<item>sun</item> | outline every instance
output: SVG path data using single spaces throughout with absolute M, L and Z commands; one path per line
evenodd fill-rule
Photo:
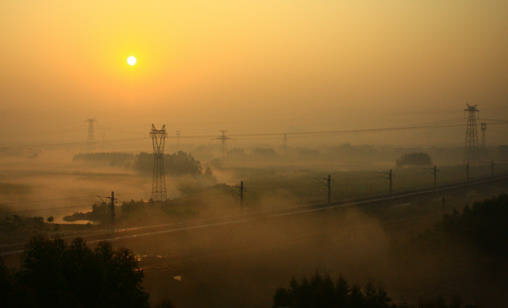
M 136 65 L 137 60 L 136 57 L 132 56 L 129 56 L 127 59 L 127 61 L 128 65 L 132 66 Z

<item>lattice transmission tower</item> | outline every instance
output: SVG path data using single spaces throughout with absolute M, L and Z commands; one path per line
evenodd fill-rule
M 476 105 L 472 105 L 466 104 L 467 108 L 465 109 L 467 124 L 466 123 L 465 146 L 465 160 L 468 162 L 473 161 L 477 161 L 479 158 L 479 152 L 478 131 L 479 111 Z
M 222 156 L 225 157 L 226 153 L 226 141 L 230 139 L 232 139 L 227 136 L 226 135 L 226 130 L 221 130 L 221 134 L 217 139 L 221 141 L 221 148 Z
M 95 118 L 89 118 L 84 121 L 88 123 L 88 130 L 87 145 L 89 148 L 93 148 L 95 145 L 95 128 L 94 128 L 96 120 Z
M 150 133 L 152 138 L 153 152 L 153 171 L 152 194 L 152 200 L 157 201 L 163 201 L 167 200 L 166 182 L 165 175 L 164 154 L 165 142 L 167 135 L 165 126 L 164 124 L 160 130 L 158 130 L 153 123 Z
M 180 150 L 180 140 L 181 132 L 180 130 L 176 130 L 176 134 L 177 146 L 177 150 Z

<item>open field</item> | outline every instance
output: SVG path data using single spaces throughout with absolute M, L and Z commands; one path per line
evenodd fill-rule
M 230 186 L 229 192 L 219 191 L 216 195 L 224 195 L 224 203 L 229 204 L 228 210 L 234 210 L 234 199 L 239 199 L 238 186 L 242 180 L 246 188 L 244 205 L 250 207 L 260 207 L 267 202 L 271 207 L 327 201 L 326 176 L 331 175 L 331 197 L 333 201 L 384 194 L 389 192 L 388 170 L 393 169 L 393 193 L 432 187 L 434 182 L 432 167 L 395 168 L 392 163 L 381 161 L 376 165 L 367 168 L 350 166 L 345 170 L 334 160 L 303 164 L 300 160 L 292 158 L 284 161 L 258 160 L 242 166 L 237 160 L 225 161 L 216 167 L 206 162 L 201 164 L 210 166 L 218 184 L 223 183 Z M 62 218 L 75 212 L 90 210 L 92 204 L 104 201 L 114 190 L 119 203 L 134 200 L 149 200 L 151 191 L 151 174 L 140 173 L 128 168 L 106 166 L 73 161 L 71 152 L 60 153 L 43 155 L 36 159 L 21 159 L 3 158 L 0 162 L 0 205 L 20 215 L 27 215 L 47 217 L 54 216 L 57 222 L 63 223 Z M 191 196 L 214 184 L 210 182 L 204 183 L 195 177 L 171 176 L 167 179 L 168 198 L 173 199 Z M 467 182 L 465 165 L 438 165 L 437 185 Z M 471 179 L 488 177 L 492 172 L 490 162 L 470 166 L 469 175 Z M 508 165 L 495 162 L 494 174 L 508 173 Z M 211 198 L 208 202 L 213 207 L 218 202 L 217 198 Z
M 432 168 L 395 168 L 383 161 L 371 170 L 341 170 L 333 167 L 333 162 L 324 162 L 320 165 L 256 163 L 242 167 L 226 161 L 212 168 L 216 182 L 203 181 L 200 177 L 168 177 L 168 193 L 176 207 L 171 211 L 160 211 L 151 206 L 143 206 L 143 213 L 134 211 L 127 217 L 118 203 L 116 226 L 104 222 L 88 225 L 60 224 L 62 217 L 78 211 L 88 211 L 101 195 L 105 198 L 113 189 L 121 202 L 149 198 L 151 178 L 130 169 L 73 162 L 68 154 L 65 159 L 55 162 L 33 161 L 3 162 L 0 195 L 3 201 L 3 211 L 23 216 L 56 216 L 53 223 L 30 222 L 26 228 L 5 233 L 0 248 L 7 263 L 14 266 L 27 238 L 33 234 L 40 233 L 67 239 L 82 235 L 92 246 L 102 240 L 111 240 L 116 247 L 129 247 L 138 256 L 146 276 L 144 285 L 151 294 L 153 304 L 169 297 L 178 307 L 222 307 L 226 306 L 269 307 L 274 289 L 286 284 L 292 276 L 303 276 L 318 270 L 335 275 L 341 273 L 354 282 L 362 283 L 380 276 L 387 290 L 398 301 L 414 302 L 417 298 L 441 294 L 449 298 L 459 295 L 466 303 L 508 303 L 508 299 L 500 295 L 504 285 L 500 275 L 508 271 L 498 259 L 485 258 L 480 252 L 456 242 L 447 250 L 425 254 L 412 252 L 411 243 L 421 234 L 432 228 L 444 215 L 487 198 L 508 192 L 508 181 L 500 180 L 482 183 L 479 179 L 491 179 L 491 164 L 470 165 L 469 173 L 472 185 L 443 190 L 439 189 L 467 182 L 465 165 L 440 166 L 438 172 L 438 190 L 434 191 Z M 331 206 L 327 206 L 326 177 L 329 173 L 332 179 Z M 391 168 L 393 178 L 393 198 L 389 197 L 387 171 Z M 240 201 L 238 184 L 242 180 L 245 186 L 243 207 Z M 494 174 L 505 173 L 507 165 L 495 164 Z M 176 209 L 192 209 L 191 216 Z M 495 274 L 491 269 L 494 265 L 499 269 Z M 342 202 L 353 199 L 366 201 Z
M 153 304 L 168 297 L 179 307 L 221 307 L 225 306 L 265 307 L 270 304 L 273 290 L 285 284 L 293 276 L 303 276 L 318 270 L 335 275 L 341 273 L 354 282 L 363 282 L 383 276 L 383 284 L 396 300 L 413 301 L 419 297 L 432 296 L 437 291 L 447 297 L 459 296 L 468 303 L 500 303 L 508 300 L 501 295 L 504 281 L 494 277 L 491 270 L 485 270 L 499 261 L 486 259 L 458 243 L 449 250 L 416 257 L 399 243 L 406 243 L 434 225 L 444 214 L 489 197 L 508 192 L 508 181 L 471 186 L 446 192 L 354 205 L 310 209 L 302 211 L 276 212 L 271 211 L 266 215 L 250 216 L 194 224 L 190 221 L 182 226 L 155 226 L 147 229 L 117 230 L 118 234 L 104 230 L 89 230 L 83 233 L 93 246 L 99 239 L 112 238 L 115 246 L 125 246 L 131 248 L 137 255 L 146 274 L 144 285 L 151 294 Z M 507 272 L 508 268 L 498 267 L 495 277 Z M 6 258 L 15 264 L 15 255 Z M 81 233 L 70 232 L 70 238 Z M 482 280 L 482 286 L 478 287 L 477 282 Z
M 481 302 L 488 306 L 494 303 L 506 303 L 508 299 L 502 293 L 505 283 L 501 273 L 507 273 L 508 267 L 498 267 L 495 274 L 489 269 L 494 263 L 459 245 L 451 245 L 448 251 L 415 256 L 397 243 L 404 243 L 432 226 L 444 214 L 471 202 L 508 190 L 506 183 L 466 189 L 446 194 L 447 203 L 443 209 L 441 195 L 391 202 L 377 203 L 362 207 L 340 208 L 297 215 L 275 217 L 194 230 L 187 230 L 140 239 L 131 238 L 119 241 L 115 244 L 131 247 L 139 254 L 146 273 L 146 285 L 153 296 L 153 302 L 169 296 L 178 307 L 193 307 L 197 306 L 218 307 L 226 306 L 263 307 L 269 306 L 274 289 L 286 284 L 292 276 L 300 277 L 318 270 L 335 275 L 341 273 L 358 283 L 383 276 L 383 283 L 396 300 L 414 301 L 418 297 L 431 296 L 437 292 L 447 297 L 460 296 L 467 303 Z M 175 280 L 174 276 L 182 276 L 182 281 Z

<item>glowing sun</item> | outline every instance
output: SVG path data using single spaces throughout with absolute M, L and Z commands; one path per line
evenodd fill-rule
M 127 61 L 128 65 L 133 66 L 136 64 L 137 60 L 134 56 L 129 56 L 127 59 Z

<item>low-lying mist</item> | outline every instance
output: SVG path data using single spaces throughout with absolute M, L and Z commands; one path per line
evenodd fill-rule
M 119 240 L 114 245 L 130 247 L 140 258 L 146 274 L 145 285 L 150 292 L 154 303 L 169 297 L 179 307 L 265 307 L 270 304 L 273 293 L 278 287 L 285 286 L 292 276 L 307 276 L 318 270 L 335 276 L 341 273 L 351 281 L 362 283 L 369 280 L 381 281 L 395 300 L 413 302 L 418 298 L 442 294 L 448 297 L 459 296 L 467 303 L 487 303 L 505 301 L 499 294 L 505 285 L 499 278 L 501 273 L 508 273 L 505 265 L 496 258 L 487 257 L 477 248 L 461 241 L 448 240 L 439 250 L 428 248 L 429 235 L 419 238 L 446 214 L 472 202 L 507 190 L 505 183 L 488 185 L 399 203 L 321 210 L 308 208 L 286 213 L 283 209 L 296 209 L 310 202 L 325 204 L 327 195 L 325 178 L 330 173 L 332 180 L 332 200 L 387 193 L 386 169 L 394 168 L 394 192 L 421 187 L 432 187 L 432 175 L 428 166 L 397 168 L 394 161 L 380 159 L 375 169 L 349 170 L 333 169 L 334 160 L 317 161 L 286 158 L 278 152 L 275 160 L 256 155 L 245 158 L 214 158 L 203 161 L 191 159 L 185 154 L 175 154 L 194 167 L 195 174 L 168 174 L 166 183 L 169 200 L 165 203 L 149 202 L 152 180 L 146 154 L 143 164 L 134 162 L 139 153 L 128 154 L 132 162 L 120 165 L 75 159 L 75 152 L 64 151 L 55 153 L 43 152 L 36 158 L 3 157 L 0 161 L 0 204 L 8 211 L 29 216 L 55 216 L 57 222 L 75 212 L 90 212 L 93 204 L 109 204 L 106 198 L 113 190 L 118 200 L 116 211 L 117 228 L 177 222 L 180 230 L 152 236 Z M 464 181 L 464 166 L 440 166 L 439 183 Z M 471 166 L 474 176 L 489 176 L 488 165 Z M 240 197 L 240 181 L 244 181 L 243 202 Z M 214 219 L 231 217 L 216 223 Z M 89 157 L 105 157 L 101 154 Z
M 507 285 L 500 274 L 508 271 L 502 258 L 491 256 L 480 248 L 453 237 L 447 238 L 437 233 L 426 235 L 426 228 L 433 229 L 438 219 L 419 214 L 419 229 L 413 230 L 410 225 L 415 217 L 407 216 L 403 219 L 382 218 L 369 209 L 344 208 L 297 215 L 260 218 L 240 224 L 217 226 L 199 231 L 184 231 L 171 235 L 163 235 L 143 240 L 120 243 L 131 246 L 140 255 L 146 274 L 146 285 L 155 302 L 170 297 L 177 307 L 194 307 L 199 306 L 216 307 L 225 306 L 264 307 L 269 306 L 274 292 L 278 287 L 285 286 L 292 277 L 308 276 L 317 271 L 328 273 L 335 277 L 341 274 L 353 282 L 361 284 L 371 280 L 381 283 L 396 302 L 416 303 L 419 298 L 430 298 L 440 295 L 450 298 L 460 297 L 464 303 L 475 303 L 493 307 L 508 300 L 502 291 Z M 433 237 L 441 239 L 436 247 Z M 411 206 L 425 205 L 426 201 Z M 464 199 L 458 196 L 456 201 Z

